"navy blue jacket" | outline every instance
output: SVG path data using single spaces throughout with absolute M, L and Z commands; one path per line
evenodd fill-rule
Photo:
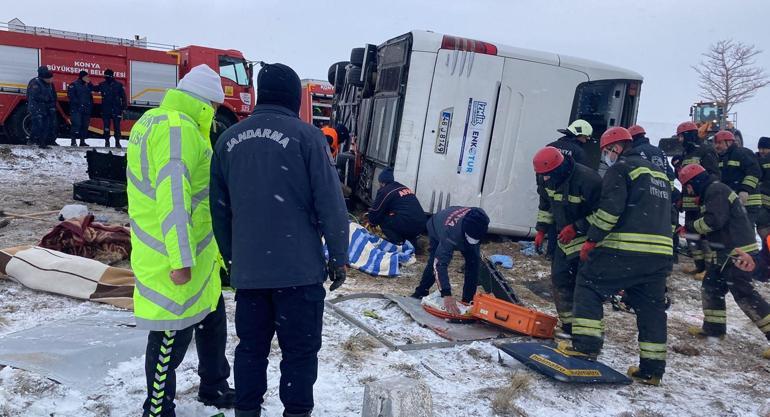
M 70 105 L 70 111 L 84 113 L 90 115 L 93 104 L 93 100 L 92 91 L 96 91 L 97 89 L 93 84 L 84 82 L 82 79 L 78 79 L 68 85 L 67 92 Z
M 416 229 L 417 234 L 423 230 L 427 219 L 424 211 L 412 190 L 405 186 L 397 182 L 390 182 L 379 189 L 376 197 L 368 213 L 369 222 L 374 225 L 379 225 L 388 217 L 394 217 L 397 223 L 405 228 Z
M 676 179 L 674 171 L 669 163 L 665 152 L 658 147 L 651 144 L 648 137 L 641 137 L 633 140 L 632 147 L 638 151 L 642 157 L 658 167 L 667 174 L 668 178 L 672 181 Z
M 98 85 L 98 89 L 101 93 L 102 99 L 102 116 L 106 118 L 114 116 L 121 115 L 123 111 L 127 106 L 127 98 L 123 84 L 111 78 L 108 78 Z
M 462 225 L 462 221 L 465 215 L 472 210 L 480 210 L 486 217 L 486 213 L 482 209 L 457 206 L 451 206 L 433 215 L 427 223 L 427 229 L 433 250 L 434 241 L 438 241 L 434 252 L 435 262 L 435 267 L 438 278 L 437 282 L 442 296 L 451 296 L 451 286 L 449 281 L 448 268 L 455 250 L 461 252 L 465 260 L 465 279 L 478 274 L 480 262 L 480 244 L 472 245 L 466 240 Z
M 258 105 L 251 116 L 225 130 L 217 142 L 211 164 L 210 199 L 214 233 L 221 252 L 226 261 L 231 261 L 231 283 L 237 289 L 283 288 L 321 283 L 327 276 L 322 237 L 326 240 L 330 258 L 335 266 L 346 264 L 349 232 L 347 212 L 339 181 L 324 136 L 319 129 L 300 120 L 297 114 L 283 107 L 272 105 Z
M 37 77 L 30 80 L 27 89 L 28 111 L 31 114 L 42 114 L 46 115 L 55 111 L 57 98 L 56 92 L 53 85 L 52 85 Z
M 582 144 L 576 137 L 564 136 L 546 146 L 555 147 L 560 150 L 562 154 L 572 156 L 575 162 L 587 166 L 587 157 Z

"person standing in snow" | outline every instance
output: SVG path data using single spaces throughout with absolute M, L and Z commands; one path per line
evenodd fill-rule
M 323 284 L 328 276 L 332 282 L 330 292 L 339 288 L 346 279 L 349 226 L 346 208 L 330 149 L 322 132 L 317 128 L 300 120 L 301 85 L 299 77 L 290 67 L 282 64 L 264 64 L 258 75 L 257 105 L 252 115 L 223 132 L 216 145 L 211 168 L 211 207 L 215 236 L 226 262 L 231 263 L 231 282 L 236 291 L 235 327 L 240 340 L 235 352 L 235 417 L 259 417 L 267 388 L 267 368 L 272 339 L 276 333 L 282 356 L 279 394 L 284 407 L 284 417 L 309 417 L 314 407 L 313 386 L 317 378 L 318 361 L 317 354 L 320 349 L 325 292 Z M 325 260 L 322 236 L 328 249 L 329 259 Z
M 226 316 L 219 275 L 220 265 L 219 250 L 213 238 L 209 205 L 209 192 L 211 149 L 209 134 L 216 107 L 225 100 L 219 75 L 206 65 L 199 65 L 191 70 L 179 83 L 177 88 L 168 90 L 159 107 L 148 111 L 138 120 L 132 129 L 127 150 L 127 186 L 132 250 L 131 265 L 136 277 L 134 296 L 135 319 L 138 328 L 149 330 L 145 359 L 147 398 L 144 404 L 144 417 L 175 417 L 176 370 L 182 361 L 194 332 L 199 361 L 198 372 L 201 379 L 197 400 L 220 408 L 233 408 L 234 394 L 227 381 L 231 370 L 225 355 L 227 335 Z
M 407 240 L 415 246 L 417 237 L 425 231 L 427 218 L 422 207 L 411 189 L 395 181 L 392 167 L 381 172 L 378 178 L 380 185 L 377 195 L 367 215 L 369 221 L 372 225 L 379 226 L 388 241 L 400 245 Z
M 460 314 L 456 299 L 453 295 L 449 279 L 448 268 L 455 251 L 460 251 L 463 255 L 465 262 L 465 276 L 461 302 L 468 304 L 472 301 L 476 292 L 480 263 L 480 240 L 486 236 L 490 219 L 482 208 L 470 207 L 451 206 L 433 215 L 427 222 L 427 229 L 430 240 L 429 257 L 420 282 L 411 297 L 420 299 L 428 295 L 431 287 L 436 283 L 440 291 L 444 307 L 449 314 L 456 315 Z
M 71 137 L 71 147 L 77 146 L 79 141 L 79 146 L 83 147 L 87 146 L 85 141 L 88 134 L 88 130 L 90 123 L 93 104 L 93 99 L 92 92 L 97 89 L 91 82 L 87 71 L 81 70 L 78 75 L 78 79 L 68 85 L 67 91 L 70 107 Z
M 725 296 L 729 291 L 740 308 L 764 334 L 770 341 L 770 304 L 757 292 L 752 283 L 752 274 L 755 262 L 752 258 L 758 253 L 759 247 L 756 241 L 754 227 L 740 198 L 732 188 L 710 176 L 701 165 L 691 164 L 681 170 L 678 180 L 694 195 L 699 196 L 702 209 L 701 216 L 685 224 L 688 231 L 706 236 L 711 244 L 716 246 L 714 256 L 701 288 L 704 319 L 702 326 L 694 326 L 687 329 L 690 334 L 700 337 L 710 336 L 723 338 L 727 332 L 726 324 L 727 314 Z M 770 359 L 770 347 L 763 352 L 763 358 Z M 750 268 L 742 268 L 742 263 L 748 263 Z
M 56 108 L 57 94 L 53 85 L 53 73 L 49 70 L 47 66 L 43 65 L 37 69 L 38 76 L 30 80 L 27 87 L 27 109 L 29 113 L 31 122 L 31 127 L 30 140 L 27 144 L 37 144 L 40 148 L 44 149 L 55 143 L 57 119 Z
M 123 84 L 114 79 L 114 72 L 111 68 L 104 71 L 105 80 L 98 85 L 98 89 L 101 93 L 102 99 L 103 136 L 105 141 L 105 147 L 109 147 L 109 141 L 111 134 L 110 126 L 112 123 L 112 134 L 114 134 L 116 148 L 121 148 L 120 140 L 121 134 L 121 120 L 123 112 L 127 107 L 127 98 Z

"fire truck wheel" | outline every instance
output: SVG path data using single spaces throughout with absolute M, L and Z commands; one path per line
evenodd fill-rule
M 215 118 L 210 135 L 210 139 L 213 147 L 215 145 L 221 133 L 238 121 L 232 116 L 224 112 L 220 111 L 215 115 Z
M 29 136 L 31 125 L 30 117 L 27 111 L 27 103 L 21 103 L 7 120 L 5 124 L 5 130 L 7 142 L 13 144 L 24 144 Z
M 363 65 L 364 58 L 365 54 L 365 48 L 353 48 L 351 52 L 350 61 L 350 63 L 354 65 L 355 66 L 362 67 Z
M 360 67 L 351 66 L 348 70 L 346 76 L 346 80 L 348 84 L 353 85 L 357 87 L 361 87 L 365 84 L 361 79 L 361 73 L 362 71 Z
M 344 83 L 345 68 L 350 63 L 346 61 L 342 61 L 331 65 L 328 71 L 328 80 L 334 87 L 339 83 Z

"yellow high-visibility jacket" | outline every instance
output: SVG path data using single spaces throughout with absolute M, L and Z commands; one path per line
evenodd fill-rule
M 169 90 L 158 108 L 147 111 L 132 128 L 127 149 L 127 187 L 132 247 L 131 264 L 136 277 L 134 304 L 136 323 L 139 328 L 150 330 L 180 330 L 197 323 L 216 308 L 221 292 L 219 251 L 213 235 L 209 204 L 210 161 L 212 152 L 209 134 L 215 111 L 211 105 L 180 90 Z M 192 280 L 183 285 L 175 285 L 170 278 L 170 270 L 191 267 Z

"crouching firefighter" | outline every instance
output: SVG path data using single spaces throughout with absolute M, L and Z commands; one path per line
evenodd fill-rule
M 685 150 L 681 162 L 680 169 L 691 164 L 699 164 L 705 168 L 708 173 L 719 178 L 721 174 L 718 164 L 720 159 L 713 147 L 701 139 L 698 134 L 698 126 L 689 120 L 678 125 L 676 132 L 678 140 Z M 706 239 L 688 240 L 688 245 L 693 248 L 691 253 L 696 268 L 685 272 L 693 274 L 704 274 L 706 269 L 706 257 L 711 255 Z M 685 222 L 692 222 L 699 216 L 699 203 L 697 197 L 689 194 L 683 190 L 682 208 L 685 213 Z
M 540 198 L 537 227 L 536 245 L 540 246 L 549 227 L 555 226 L 558 232 L 558 246 L 551 261 L 551 275 L 555 303 L 563 333 L 570 335 L 572 331 L 573 296 L 576 278 L 580 263 L 579 254 L 581 246 L 586 240 L 586 233 L 590 226 L 586 218 L 592 214 L 598 204 L 601 191 L 601 178 L 594 170 L 575 162 L 571 156 L 564 156 L 556 147 L 545 147 L 536 153 L 533 159 L 534 171 L 542 178 L 544 186 L 539 189 Z
M 210 166 L 212 152 L 209 137 L 216 106 L 225 100 L 219 75 L 204 64 L 192 69 L 179 83 L 177 88 L 169 90 L 158 108 L 147 111 L 132 128 L 127 153 L 128 198 L 132 248 L 131 265 L 137 279 L 133 296 L 137 328 L 149 330 L 145 361 L 147 397 L 143 407 L 145 417 L 175 417 L 176 370 L 182 361 L 194 333 L 199 360 L 198 373 L 201 380 L 198 393 L 198 401 L 221 408 L 233 408 L 234 392 L 228 385 L 230 367 L 225 356 L 227 333 L 225 308 L 221 293 L 219 250 L 214 238 L 209 200 Z
M 639 366 L 630 367 L 627 374 L 636 380 L 648 384 L 658 385 L 665 370 L 667 347 L 665 287 L 666 279 L 672 268 L 672 254 L 670 184 L 667 175 L 656 166 L 643 158 L 632 146 L 630 133 L 622 127 L 614 127 L 607 130 L 601 137 L 602 159 L 609 167 L 603 178 L 600 201 L 596 212 L 589 218 L 590 226 L 586 241 L 581 248 L 580 257 L 585 263 L 579 271 L 575 288 L 571 347 L 564 344 L 560 347 L 565 354 L 595 359 L 602 349 L 604 328 L 602 302 L 620 290 L 625 290 L 628 304 L 636 311 L 640 357 Z
M 429 257 L 420 282 L 411 297 L 420 299 L 428 295 L 430 289 L 435 282 L 438 286 L 444 306 L 447 312 L 453 315 L 461 315 L 450 285 L 448 270 L 454 251 L 460 251 L 465 259 L 464 278 L 464 283 L 461 302 L 468 304 L 472 301 L 476 293 L 480 263 L 480 240 L 486 235 L 490 219 L 482 208 L 451 206 L 433 215 L 427 222 L 427 229 L 430 241 Z
M 751 270 L 740 267 L 736 264 L 748 255 L 755 256 L 759 249 L 753 228 L 738 195 L 728 186 L 710 177 L 703 167 L 695 164 L 682 169 L 679 176 L 680 182 L 701 199 L 702 216 L 685 226 L 688 231 L 706 235 L 716 254 L 712 265 L 702 284 L 702 302 L 704 314 L 704 321 L 702 327 L 692 327 L 687 330 L 690 334 L 701 337 L 710 336 L 722 338 L 726 335 L 726 309 L 725 296 L 729 290 L 736 303 L 765 335 L 770 341 L 770 306 L 753 287 Z M 770 359 L 770 347 L 762 353 L 765 358 Z

